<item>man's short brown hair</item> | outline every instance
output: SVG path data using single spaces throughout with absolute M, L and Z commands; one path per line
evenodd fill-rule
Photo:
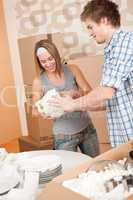
M 119 27 L 120 25 L 120 14 L 118 10 L 118 5 L 117 5 L 113 2 L 109 0 L 91 0 L 93 1 L 89 1 L 84 8 L 83 12 L 81 13 L 81 17 L 80 15 L 82 21 L 86 21 L 87 18 L 89 18 L 96 22 L 96 23 L 100 23 L 101 18 L 106 17 L 112 26 L 113 25 L 115 27 Z

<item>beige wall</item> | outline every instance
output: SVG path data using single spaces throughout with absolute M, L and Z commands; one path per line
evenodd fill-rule
M 21 134 L 20 127 L 19 119 L 18 114 L 18 110 L 16 100 L 16 91 L 14 87 L 14 84 L 13 75 L 10 57 L 8 42 L 6 29 L 4 16 L 3 9 L 2 1 L 0 1 L 0 25 L 1 29 L 0 34 L 0 46 L 1 44 L 0 53 L 0 145 L 4 143 L 6 143 L 13 139 L 18 137 Z M 15 105 L 14 107 L 10 107 L 5 104 L 10 104 Z
M 63 48 L 62 52 L 73 54 L 74 52 L 80 54 L 90 53 L 97 54 L 103 54 L 101 47 L 101 45 L 97 45 L 93 40 L 88 38 L 88 33 L 84 27 L 81 23 L 80 19 L 80 15 L 83 9 L 83 8 L 87 1 L 85 0 L 50 0 L 52 1 L 46 0 L 42 1 L 36 0 L 28 1 L 30 0 L 24 0 L 22 1 L 14 1 L 13 5 L 15 10 L 15 15 L 17 23 L 18 38 L 28 37 L 34 35 L 59 32 L 60 33 L 65 33 L 64 38 L 64 45 L 69 47 L 69 49 Z M 115 0 L 119 7 L 120 13 L 121 13 L 122 25 L 129 30 L 133 30 L 133 0 Z M 68 33 L 73 32 L 73 35 Z M 9 0 L 3 0 L 9 2 Z M 75 50 L 76 47 L 76 52 Z

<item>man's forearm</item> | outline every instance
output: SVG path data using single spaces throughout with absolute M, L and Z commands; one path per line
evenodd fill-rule
M 74 100 L 74 109 L 77 110 L 94 110 L 94 107 L 96 111 L 96 106 L 98 111 L 98 105 L 100 110 L 100 105 L 103 105 L 107 99 L 113 98 L 111 97 L 114 95 L 115 91 L 113 88 L 103 87 L 99 87 L 95 89 L 90 92 L 89 94 Z
M 100 105 L 94 106 L 89 108 L 88 111 L 95 111 L 93 112 L 97 111 L 95 112 L 100 111 L 105 111 L 106 110 L 106 106 L 105 103 Z

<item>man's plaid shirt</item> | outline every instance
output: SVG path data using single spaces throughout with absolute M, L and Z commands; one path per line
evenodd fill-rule
M 107 101 L 107 105 L 106 107 L 107 111 L 108 127 L 110 140 L 113 147 L 123 143 L 125 143 L 131 139 L 133 139 L 133 33 L 124 31 L 125 30 L 119 29 L 113 34 L 112 38 L 104 50 L 104 60 L 105 58 L 103 69 L 103 74 L 101 82 L 101 85 L 104 86 L 116 88 L 116 92 L 115 96 L 111 99 Z

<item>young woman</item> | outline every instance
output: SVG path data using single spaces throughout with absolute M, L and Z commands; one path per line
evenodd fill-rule
M 55 45 L 47 40 L 42 40 L 37 42 L 35 46 L 35 51 L 34 53 L 38 76 L 34 79 L 33 84 L 33 115 L 39 115 L 36 108 L 34 107 L 34 103 L 38 100 L 49 90 L 54 88 L 63 96 L 68 96 L 72 98 L 77 98 L 81 96 L 86 94 L 92 90 L 90 86 L 77 66 L 73 65 L 62 64 L 60 56 L 58 51 Z M 66 150 L 77 151 L 77 147 L 80 147 L 81 152 L 93 157 L 99 154 L 99 144 L 96 131 L 89 116 L 88 116 L 87 112 L 83 111 L 73 112 L 65 114 L 62 117 L 54 119 L 53 133 L 54 135 L 54 149 L 62 149 Z M 42 116 L 45 117 L 47 116 Z

